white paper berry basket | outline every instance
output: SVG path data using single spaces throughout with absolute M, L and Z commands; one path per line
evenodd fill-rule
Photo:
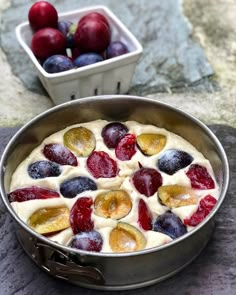
M 123 94 L 128 92 L 132 80 L 136 65 L 143 51 L 142 46 L 134 36 L 118 18 L 105 6 L 92 6 L 90 7 L 81 9 L 59 14 L 58 15 L 59 20 L 69 20 L 77 24 L 79 19 L 88 13 L 93 12 L 98 12 L 105 16 L 111 28 L 111 41 L 122 41 L 128 48 L 129 52 L 123 55 L 109 59 L 87 66 L 63 72 L 51 74 L 45 71 L 33 53 L 30 47 L 33 32 L 28 22 L 24 22 L 16 27 L 16 35 L 19 42 L 31 60 L 35 67 L 38 76 L 49 95 L 55 104 L 60 104 L 67 101 L 88 96 L 106 94 Z

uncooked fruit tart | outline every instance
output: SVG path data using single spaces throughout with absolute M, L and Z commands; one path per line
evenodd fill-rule
M 10 189 L 8 196 L 12 206 L 21 219 L 35 231 L 58 243 L 74 248 L 87 251 L 118 253 L 123 252 L 138 251 L 166 244 L 190 231 L 200 223 L 210 213 L 217 201 L 219 194 L 219 188 L 214 176 L 210 162 L 192 145 L 181 137 L 165 129 L 132 121 L 122 122 L 109 122 L 102 119 L 70 126 L 48 137 L 18 166 L 12 177 Z

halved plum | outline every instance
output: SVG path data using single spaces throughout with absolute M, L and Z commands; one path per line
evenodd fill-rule
M 126 191 L 122 190 L 112 190 L 107 192 L 101 193 L 96 197 L 94 205 L 96 215 L 106 218 L 119 219 L 125 217 L 130 211 L 132 207 L 132 203 L 129 195 Z
M 94 134 L 88 129 L 84 127 L 75 127 L 77 128 L 72 128 L 67 131 L 64 135 L 63 137 L 64 141 L 64 145 L 68 147 L 71 151 L 75 152 L 77 156 L 84 157 L 86 157 L 90 155 L 95 148 L 96 144 L 96 140 Z
M 20 188 L 22 189 L 17 189 L 13 191 L 8 194 L 8 198 L 10 202 L 21 202 L 38 199 L 44 199 L 55 198 L 59 198 L 60 196 L 58 192 L 54 191 L 48 189 L 35 186 L 30 186 L 32 187 Z
M 110 246 L 114 253 L 115 252 L 128 252 L 141 250 L 145 248 L 146 244 L 146 240 L 144 236 L 141 231 L 140 231 L 135 227 L 127 223 L 121 222 L 119 222 L 116 228 L 115 228 L 110 232 L 109 241 Z
M 93 201 L 91 197 L 82 197 L 77 199 L 77 200 L 74 204 L 70 212 L 70 224 L 74 234 L 80 233 L 81 232 L 85 232 L 92 231 L 94 228 L 94 223 L 92 219 L 91 218 Z
M 27 222 L 29 226 L 35 230 L 37 232 L 41 234 L 47 234 L 57 232 L 65 229 L 69 227 L 70 227 L 69 216 L 69 209 L 66 207 L 58 207 L 54 208 L 46 208 L 40 209 L 33 213 L 29 218 Z
M 176 208 L 181 206 L 185 206 L 197 204 L 198 199 L 195 193 L 191 188 L 183 186 L 177 185 L 167 185 L 163 186 L 160 186 L 158 190 L 158 196 L 161 202 L 161 203 L 170 208 Z

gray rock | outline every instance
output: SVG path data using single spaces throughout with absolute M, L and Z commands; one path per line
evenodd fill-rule
M 50 2 L 56 6 L 58 12 L 62 12 L 80 8 L 91 5 L 103 4 L 109 7 L 137 38 L 143 46 L 144 51 L 136 70 L 130 93 L 142 95 L 153 93 L 160 91 L 165 91 L 171 88 L 177 89 L 194 84 L 194 91 L 211 91 L 214 86 L 210 81 L 196 84 L 196 82 L 207 76 L 212 75 L 213 71 L 205 56 L 202 47 L 191 38 L 192 29 L 190 24 L 183 15 L 181 1 L 172 0 L 160 1 L 147 1 L 143 0 L 137 1 L 132 0 L 126 1 L 99 0 L 95 1 L 70 0 L 70 1 L 60 0 L 62 1 L 51 0 Z M 32 65 L 16 40 L 15 31 L 16 25 L 26 20 L 29 8 L 34 1 L 14 0 L 11 7 L 2 14 L 1 45 L 7 55 L 13 71 L 23 81 L 27 88 L 33 91 L 44 94 L 44 90 L 36 76 Z

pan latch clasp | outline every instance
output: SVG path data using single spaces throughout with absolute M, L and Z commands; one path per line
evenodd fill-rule
M 69 256 L 63 252 L 57 249 L 53 248 L 49 245 L 38 242 L 35 245 L 35 255 L 34 259 L 38 260 L 38 262 L 44 270 L 52 275 L 62 279 L 76 283 L 97 284 L 102 285 L 106 282 L 100 270 L 93 266 L 83 265 L 79 265 L 77 262 L 73 261 L 73 256 L 71 255 Z

